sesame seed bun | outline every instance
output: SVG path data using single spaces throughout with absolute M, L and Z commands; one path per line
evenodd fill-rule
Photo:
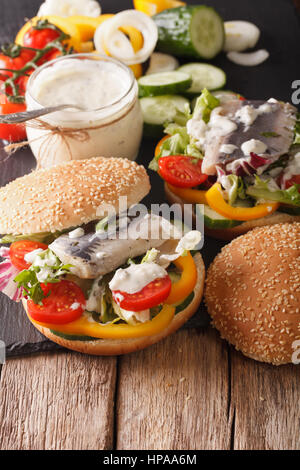
M 232 240 L 237 237 L 244 234 L 253 229 L 257 227 L 261 227 L 269 225 L 273 225 L 283 223 L 287 223 L 300 222 L 300 216 L 295 215 L 291 215 L 277 211 L 272 214 L 261 218 L 244 222 L 236 227 L 223 229 L 212 229 L 205 226 L 205 234 L 211 237 L 216 239 L 228 241 Z M 165 183 L 165 192 L 167 199 L 171 204 L 178 203 L 182 205 L 186 203 L 171 191 Z
M 278 365 L 292 362 L 293 342 L 300 339 L 300 222 L 290 224 L 281 224 L 255 229 L 236 239 L 222 249 L 209 268 L 206 282 L 205 299 L 208 310 L 212 318 L 212 325 L 220 331 L 221 336 L 232 344 L 245 355 L 256 360 Z
M 129 353 L 143 349 L 154 344 L 175 332 L 177 330 L 192 317 L 197 310 L 201 302 L 203 294 L 205 275 L 205 267 L 201 255 L 197 253 L 194 258 L 196 264 L 198 277 L 194 292 L 194 297 L 191 303 L 182 311 L 175 316 L 170 324 L 162 331 L 156 335 L 131 339 L 103 339 L 92 341 L 71 341 L 60 337 L 54 334 L 48 329 L 37 324 L 29 317 L 30 320 L 33 324 L 41 333 L 52 341 L 66 348 L 87 354 L 108 356 L 113 355 L 120 355 Z M 28 314 L 25 298 L 23 301 L 23 305 L 27 314 Z
M 127 196 L 127 205 L 129 206 L 138 202 L 149 192 L 150 188 L 149 178 L 144 167 L 126 159 L 108 158 L 101 157 L 85 160 L 76 160 L 47 169 L 40 169 L 17 179 L 0 189 L 0 233 L 17 235 L 59 231 L 65 229 L 78 226 L 101 218 L 101 209 L 109 204 L 118 210 L 119 196 Z

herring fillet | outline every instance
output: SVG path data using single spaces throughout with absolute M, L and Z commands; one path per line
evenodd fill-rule
M 216 167 L 217 165 L 225 169 L 227 164 L 245 157 L 241 149 L 241 145 L 245 142 L 252 139 L 259 140 L 267 145 L 267 151 L 261 156 L 269 160 L 269 164 L 274 163 L 281 156 L 288 152 L 293 142 L 294 129 L 296 121 L 296 117 L 297 109 L 288 103 L 278 102 L 272 103 L 257 100 L 253 101 L 239 101 L 229 102 L 223 105 L 223 114 L 236 123 L 238 127 L 234 132 L 221 137 L 215 136 L 211 133 L 211 138 L 205 142 L 205 155 L 202 168 L 205 173 L 211 175 L 216 174 Z M 247 127 L 235 118 L 236 111 L 247 105 L 257 108 L 265 104 L 271 105 L 272 111 L 268 113 L 259 114 L 251 126 Z M 237 145 L 237 149 L 229 155 L 221 152 L 220 148 L 224 144 Z M 274 136 L 269 134 L 274 132 Z
M 150 248 L 157 248 L 173 236 L 167 236 L 166 229 L 162 229 L 161 222 L 161 217 L 155 216 L 151 216 L 151 218 L 135 219 L 128 225 L 128 237 L 123 239 L 122 236 L 122 231 L 118 232 L 115 239 L 108 239 L 103 236 L 103 232 L 90 233 L 86 234 L 79 238 L 71 239 L 68 234 L 63 235 L 56 239 L 49 247 L 59 258 L 63 264 L 72 264 L 72 273 L 83 279 L 94 279 L 110 272 L 124 264 L 128 259 L 145 254 Z M 174 227 L 170 225 L 170 231 L 174 236 Z

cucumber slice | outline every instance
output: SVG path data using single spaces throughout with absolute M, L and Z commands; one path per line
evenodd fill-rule
M 277 210 L 280 212 L 285 213 L 290 215 L 299 216 L 300 216 L 300 207 L 294 206 L 282 205 L 281 204 Z
M 223 20 L 220 16 L 212 7 L 203 6 L 186 6 L 165 10 L 158 14 L 152 17 L 158 28 L 158 37 L 157 50 L 171 54 L 180 57 L 210 59 L 214 58 L 222 50 L 225 39 L 225 33 Z
M 144 120 L 144 135 L 147 137 L 160 137 L 163 133 L 165 123 L 173 121 L 178 111 L 184 112 L 186 105 L 189 105 L 189 101 L 185 98 L 177 95 L 163 95 L 165 96 L 149 97 L 140 98 L 140 102 Z
M 79 335 L 72 335 L 60 332 L 54 330 L 50 330 L 53 334 L 61 338 L 71 341 L 80 341 L 84 342 L 91 341 L 99 340 L 99 338 L 95 338 L 87 336 Z
M 139 96 L 142 97 L 163 95 L 174 94 L 174 95 L 182 93 L 189 89 L 192 84 L 192 80 L 189 74 L 184 72 L 176 71 L 167 72 L 157 73 L 151 75 L 147 75 L 142 77 L 138 80 L 139 88 Z
M 176 70 L 179 66 L 179 62 L 178 61 L 174 56 L 167 54 L 156 52 L 154 52 L 151 56 L 150 58 L 149 67 L 146 73 L 146 75 L 150 75 L 156 73 L 160 73 L 165 72 L 172 71 Z
M 225 86 L 226 82 L 226 76 L 225 72 L 221 69 L 210 64 L 202 63 L 189 63 L 179 68 L 178 71 L 186 73 L 190 75 L 192 79 L 192 85 L 187 91 L 187 93 L 193 95 L 200 95 L 202 91 L 205 87 L 209 90 L 214 90 L 219 89 Z
M 225 218 L 221 215 L 216 212 L 207 205 L 196 205 L 196 215 L 204 217 L 204 223 L 207 228 L 214 229 L 221 229 L 232 228 L 236 226 L 240 225 L 244 222 Z

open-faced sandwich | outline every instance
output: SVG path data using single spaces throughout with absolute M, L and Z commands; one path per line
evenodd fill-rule
M 202 297 L 204 278 L 204 266 L 200 253 L 190 251 L 198 245 L 201 234 L 195 231 L 184 233 L 172 223 L 158 215 L 142 211 L 141 205 L 134 207 L 150 190 L 149 178 L 144 168 L 125 159 L 101 158 L 74 161 L 45 170 L 37 170 L 12 182 L 0 190 L 0 232 L 4 234 L 0 254 L 3 260 L 0 266 L 0 290 L 14 301 L 22 301 L 29 318 L 37 329 L 50 339 L 68 348 L 86 353 L 100 355 L 121 354 L 144 348 L 154 343 L 175 331 L 197 310 Z
M 195 209 L 204 216 L 205 229 L 207 233 L 218 238 L 230 239 L 255 227 L 283 222 L 300 221 L 300 119 L 294 106 L 272 98 L 267 101 L 255 100 L 246 100 L 236 93 L 222 91 L 212 94 L 205 89 L 196 101 L 193 113 L 187 108 L 185 113 L 178 111 L 176 122 L 168 123 L 165 130 L 167 136 L 158 143 L 154 160 L 150 163 L 150 168 L 159 172 L 165 183 L 166 194 L 170 202 L 203 204 Z

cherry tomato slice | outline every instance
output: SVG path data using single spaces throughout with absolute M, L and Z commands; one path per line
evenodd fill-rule
M 37 249 L 41 249 L 45 250 L 49 247 L 42 243 L 27 240 L 22 241 L 18 241 L 11 244 L 9 253 L 11 261 L 14 266 L 21 271 L 30 267 L 30 264 L 24 260 L 25 255 Z
M 159 170 L 160 174 L 165 181 L 170 184 L 177 187 L 188 188 L 196 187 L 208 179 L 208 175 L 202 173 L 202 160 L 196 159 L 190 156 L 179 156 L 169 156 L 160 158 L 158 162 L 159 166 Z
M 122 308 L 128 311 L 134 311 L 136 312 L 148 309 L 156 306 L 162 303 L 166 300 L 170 293 L 172 285 L 170 277 L 168 275 L 163 278 L 157 279 L 150 283 L 146 286 L 140 291 L 134 294 L 129 294 L 124 292 L 118 291 L 113 291 L 112 293 L 115 301 Z M 120 302 L 120 294 L 123 298 Z
M 35 304 L 31 299 L 27 303 L 28 312 L 32 319 L 39 322 L 53 324 L 65 324 L 77 320 L 81 316 L 84 311 L 86 301 L 83 293 L 80 287 L 74 282 L 66 280 L 63 280 L 58 283 L 43 285 L 42 286 L 45 295 L 50 294 L 42 300 L 42 305 Z

